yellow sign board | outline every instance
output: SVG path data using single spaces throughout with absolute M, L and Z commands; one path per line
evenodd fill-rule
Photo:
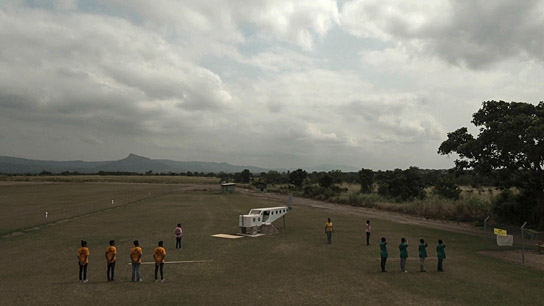
M 496 228 L 494 228 L 494 234 L 497 235 L 503 236 L 507 236 L 507 231 L 502 229 Z

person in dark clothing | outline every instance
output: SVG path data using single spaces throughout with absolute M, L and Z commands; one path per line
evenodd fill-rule
M 381 266 L 381 271 L 383 272 L 387 272 L 385 268 L 388 255 L 387 245 L 386 238 L 384 237 L 381 238 L 380 247 Z

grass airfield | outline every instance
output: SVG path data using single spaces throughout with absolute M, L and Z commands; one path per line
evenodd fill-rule
M 372 219 L 373 230 L 370 247 L 364 244 L 364 216 L 297 206 L 294 198 L 294 209 L 286 216 L 284 229 L 282 219 L 274 223 L 280 233 L 254 238 L 227 239 L 211 237 L 215 234 L 233 234 L 238 232 L 238 215 L 247 213 L 251 208 L 277 206 L 287 203 L 263 199 L 240 193 L 224 195 L 214 186 L 188 192 L 176 184 L 42 183 L 0 184 L 0 297 L 0 305 L 235 305 L 539 305 L 543 304 L 544 273 L 516 263 L 503 261 L 477 254 L 482 242 L 479 237 Z M 153 250 L 159 240 L 163 240 L 167 252 L 166 261 L 199 261 L 164 265 L 165 283 L 154 283 L 154 265 L 141 265 L 143 282 L 130 282 L 129 251 L 135 238 L 139 240 L 143 250 L 143 262 L 151 262 Z M 88 241 L 90 253 L 87 284 L 79 283 L 76 253 L 82 239 Z M 110 239 L 116 240 L 118 255 L 115 283 L 106 283 L 106 264 L 104 253 Z M 420 273 L 417 257 L 417 243 L 422 236 L 429 241 L 427 273 Z M 409 243 L 408 273 L 400 273 L 397 246 L 401 237 L 406 237 Z M 378 243 L 381 236 L 387 237 L 389 244 L 388 273 L 380 273 Z M 435 245 L 438 238 L 445 240 L 447 257 L 444 263 L 445 274 L 436 272 Z M 332 245 L 325 244 L 324 223 L 329 216 L 333 220 L 335 228 Z M 174 227 L 181 222 L 184 230 L 183 251 L 175 250 Z M 50 213 L 46 221 L 44 214 L 46 210 Z

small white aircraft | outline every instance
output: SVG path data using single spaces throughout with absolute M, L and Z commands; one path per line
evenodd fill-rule
M 245 215 L 239 215 L 239 226 L 242 234 L 250 234 L 255 235 L 263 229 L 263 226 L 269 227 L 271 223 L 284 216 L 292 209 L 292 193 L 289 197 L 287 206 L 275 207 L 261 208 L 257 208 L 251 209 L 249 213 Z

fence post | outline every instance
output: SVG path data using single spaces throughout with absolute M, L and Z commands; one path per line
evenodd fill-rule
M 487 222 L 490 217 L 488 216 L 487 216 L 484 221 L 484 236 L 483 249 L 486 250 L 486 234 L 485 236 L 487 226 Z
M 524 228 L 527 223 L 527 221 L 525 221 L 521 227 L 521 232 L 522 248 L 522 263 L 525 264 L 524 247 Z

